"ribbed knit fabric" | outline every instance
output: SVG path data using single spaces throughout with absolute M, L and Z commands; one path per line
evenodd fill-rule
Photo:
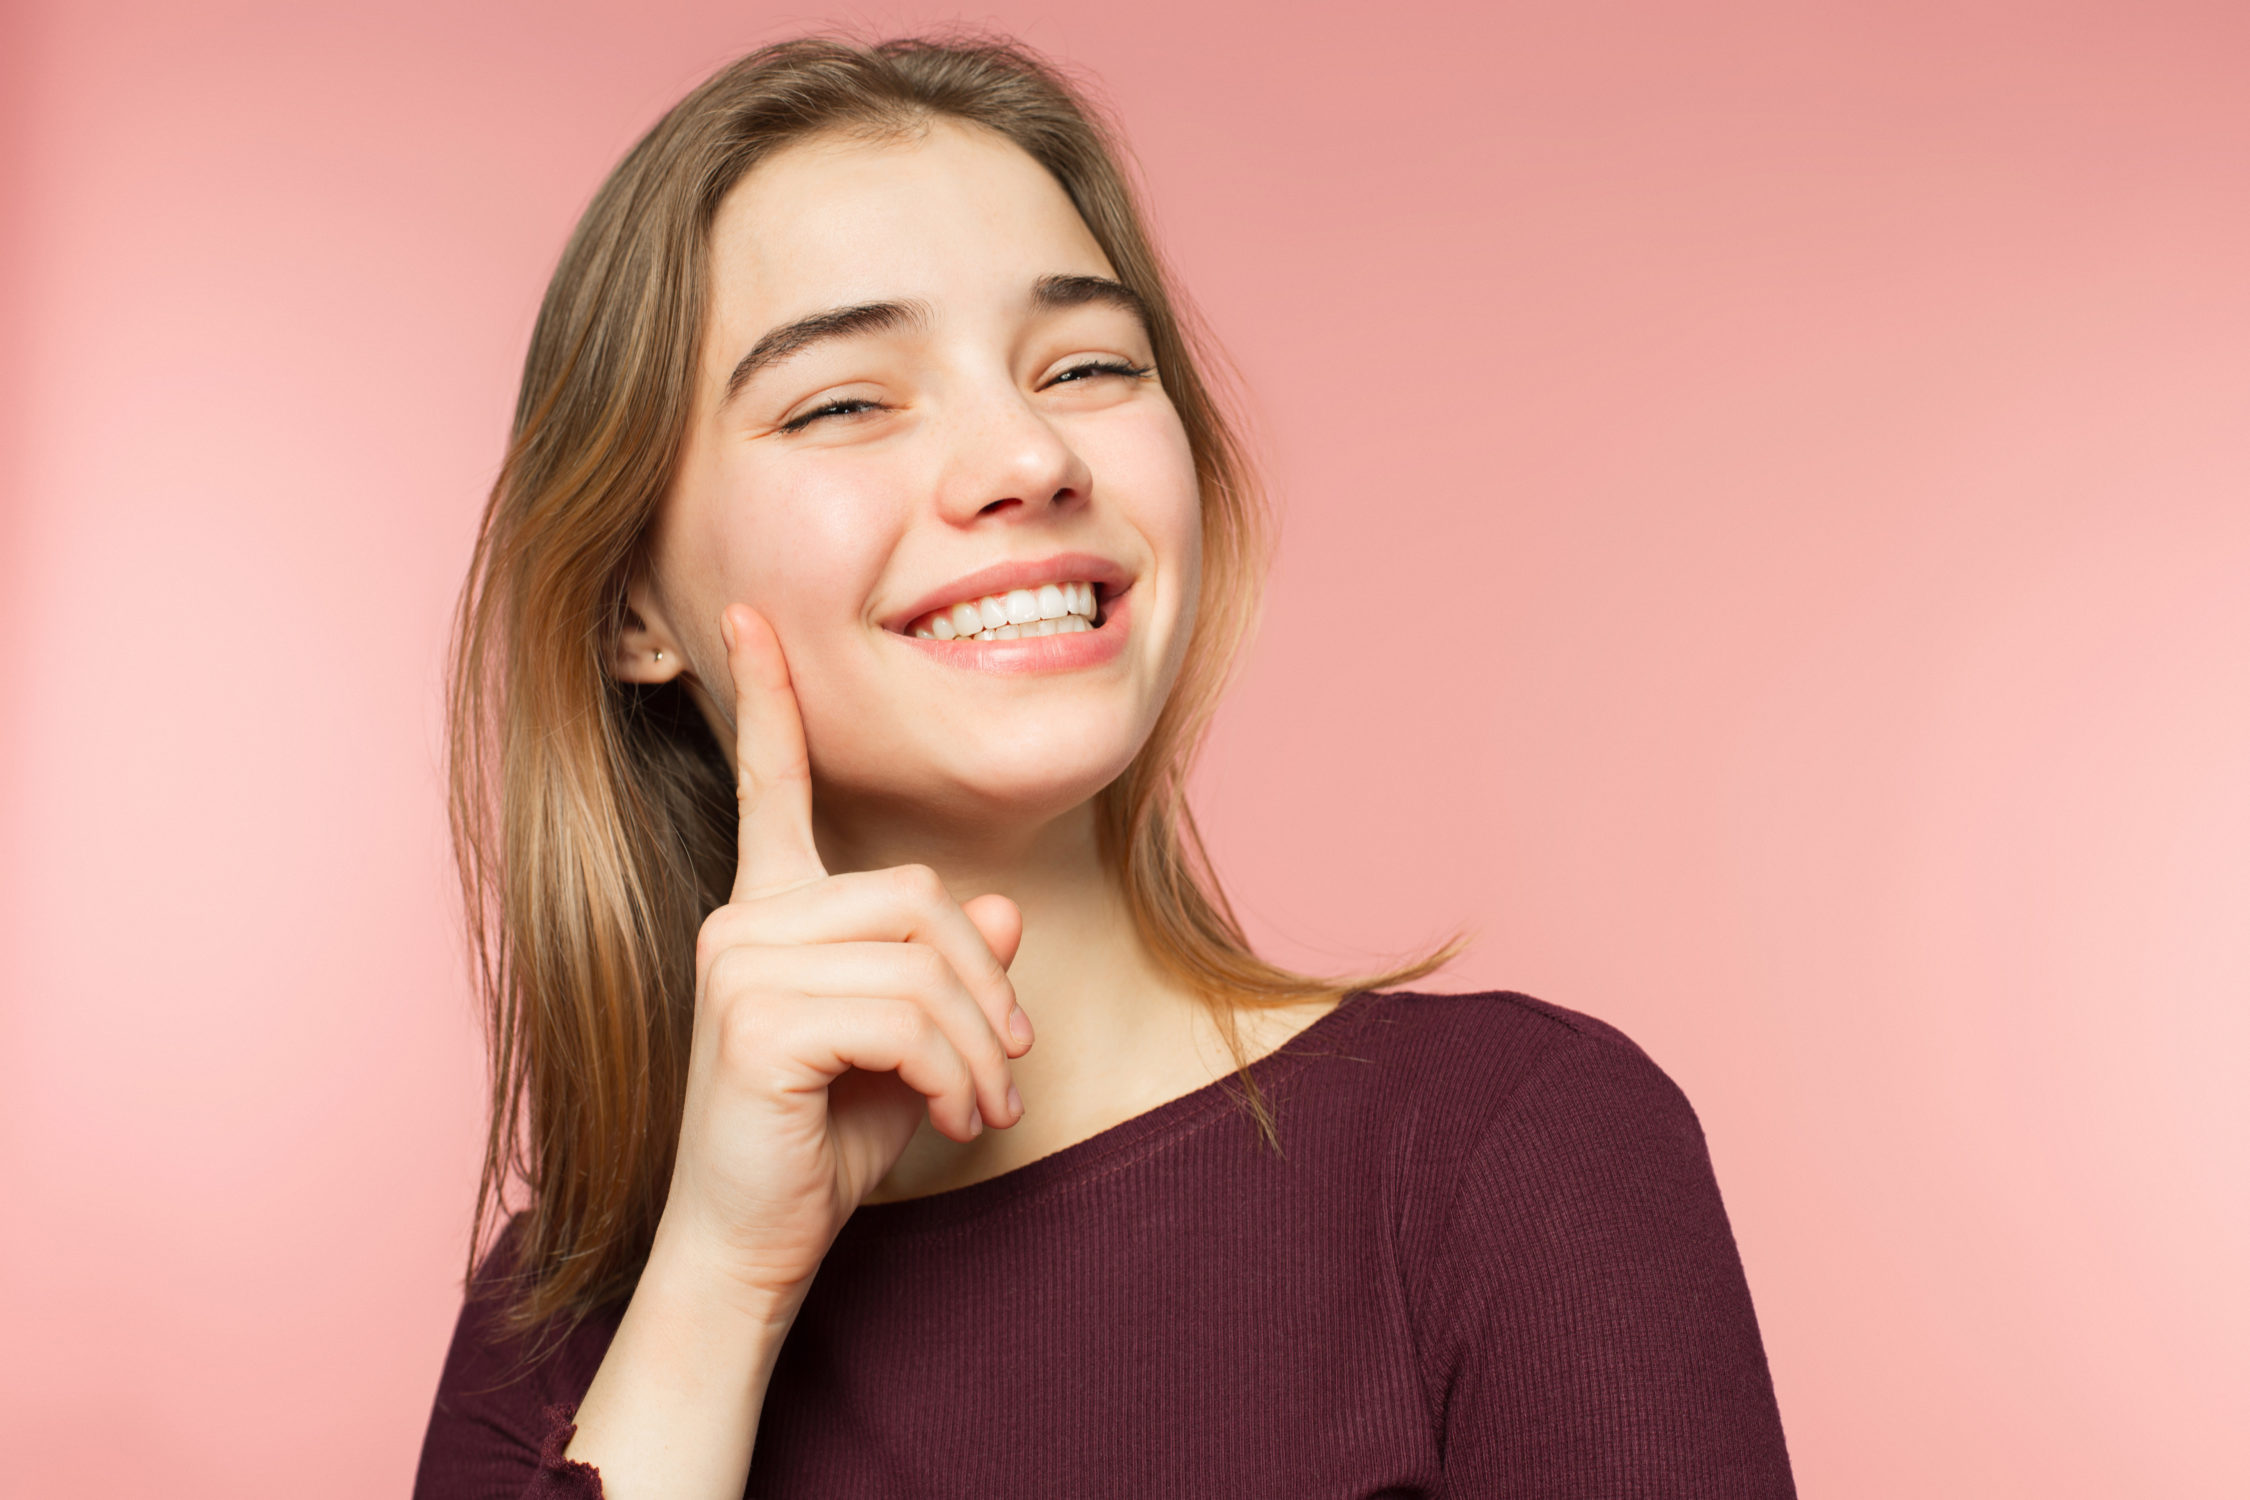
M 1019 1170 L 957 1191 L 859 1209 L 827 1256 L 781 1356 L 763 1412 L 747 1494 L 762 1497 L 1522 1496 L 1547 1500 L 1794 1496 L 1782 1429 L 1749 1292 L 1696 1116 L 1680 1090 L 1632 1041 L 1600 1020 L 1516 994 L 1355 996 L 1254 1068 L 1278 1115 L 1282 1153 L 1263 1145 L 1228 1082 L 1204 1088 Z M 420 1500 L 599 1496 L 595 1472 L 561 1460 L 564 1422 L 600 1364 L 619 1310 L 594 1317 L 527 1373 L 471 1300 L 444 1369 L 415 1490 Z

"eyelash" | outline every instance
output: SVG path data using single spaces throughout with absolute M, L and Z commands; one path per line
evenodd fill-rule
M 1056 375 L 1050 386 L 1092 375 L 1114 375 L 1137 379 L 1144 378 L 1153 372 L 1153 365 L 1138 365 L 1116 360 L 1098 360 L 1067 368 Z M 848 398 L 823 405 L 781 424 L 779 431 L 786 433 L 795 433 L 803 430 L 815 421 L 826 417 L 856 415 L 864 411 L 878 409 L 878 403 L 858 398 Z

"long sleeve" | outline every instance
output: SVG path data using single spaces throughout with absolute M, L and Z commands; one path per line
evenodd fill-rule
M 418 1467 L 413 1500 L 600 1500 L 602 1488 L 595 1468 L 562 1457 L 575 1428 L 569 1422 L 615 1331 L 615 1314 L 587 1319 L 562 1338 L 511 1338 L 496 1325 L 496 1303 L 487 1293 L 511 1239 L 505 1234 L 479 1272 L 460 1315 L 440 1380 Z
M 1780 1418 L 1745 1276 L 1695 1113 L 1677 1086 L 1623 1034 L 1603 1026 L 1557 1044 L 1493 1119 L 1461 1166 L 1452 1203 L 1440 1222 L 1417 1311 L 1429 1387 L 1440 1410 L 1447 1492 L 1467 1496 L 1522 1492 L 1554 1500 L 1643 1497 L 1773 1500 L 1795 1494 Z

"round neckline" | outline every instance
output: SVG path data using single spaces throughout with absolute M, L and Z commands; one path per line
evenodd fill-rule
M 916 1197 L 859 1205 L 838 1235 L 839 1241 L 869 1235 L 885 1238 L 931 1232 L 982 1217 L 1023 1199 L 1089 1182 L 1129 1166 L 1227 1113 L 1241 1113 L 1238 1076 L 1233 1072 L 1024 1165 L 971 1184 Z M 1313 1055 L 1302 1050 L 1305 1043 L 1334 1041 L 1353 1032 L 1385 996 L 1375 992 L 1350 992 L 1327 1012 L 1247 1067 L 1262 1091 L 1269 1091 L 1299 1069 Z

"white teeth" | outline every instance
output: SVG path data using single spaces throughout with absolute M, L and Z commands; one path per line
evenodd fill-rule
M 1095 628 L 1093 621 L 1099 610 L 1098 590 L 1091 582 L 1070 581 L 1011 591 L 959 603 L 911 622 L 905 629 L 916 638 L 942 641 L 1011 639 L 1036 635 L 1075 633 Z
M 1095 628 L 1085 617 L 1073 615 L 1050 621 L 1043 620 L 1020 626 L 1012 624 L 957 637 L 957 639 L 987 641 L 1022 638 L 1042 635 L 1084 633 Z

